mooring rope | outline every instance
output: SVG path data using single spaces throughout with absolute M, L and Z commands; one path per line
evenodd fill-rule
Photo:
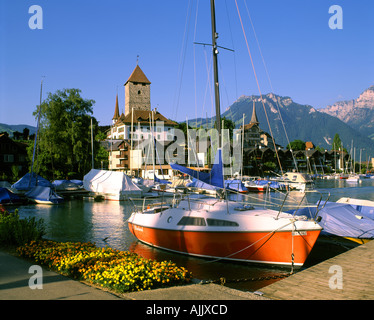
M 223 260 L 233 256 L 251 247 L 260 241 L 279 230 L 289 225 L 294 223 L 293 218 L 291 222 L 276 229 L 268 233 L 258 240 L 242 249 L 239 250 L 224 257 L 216 258 L 218 259 L 211 260 L 201 263 L 202 264 L 206 264 L 215 262 Z

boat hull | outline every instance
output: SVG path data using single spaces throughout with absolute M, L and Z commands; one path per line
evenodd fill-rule
M 155 247 L 189 255 L 210 258 L 267 264 L 286 265 L 302 266 L 313 247 L 319 235 L 320 230 L 305 231 L 251 232 L 220 232 L 190 231 L 159 229 L 137 225 L 129 221 L 129 228 L 133 235 L 142 242 Z
M 55 200 L 44 200 L 32 199 L 28 199 L 31 201 L 37 204 L 54 205 L 59 204 L 63 202 L 63 199 Z

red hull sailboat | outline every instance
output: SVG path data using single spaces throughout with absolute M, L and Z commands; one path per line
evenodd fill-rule
M 296 216 L 283 212 L 265 208 L 254 207 L 223 199 L 208 198 L 204 199 L 194 199 L 189 198 L 179 201 L 173 201 L 173 205 L 156 207 L 132 213 L 128 221 L 129 228 L 133 235 L 142 242 L 155 247 L 199 257 L 282 265 L 302 266 L 310 253 L 322 229 L 316 221 L 308 219 L 304 216 Z M 172 168 L 219 188 L 225 189 L 223 176 L 222 151 L 218 148 L 215 161 L 210 173 L 200 173 L 177 164 L 170 164 Z M 213 61 L 216 110 L 216 127 L 220 135 L 220 110 L 217 65 L 217 35 L 215 29 L 215 1 L 211 0 Z

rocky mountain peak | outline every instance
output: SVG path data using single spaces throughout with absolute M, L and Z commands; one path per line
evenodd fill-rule
M 357 103 L 357 107 L 361 107 L 366 106 L 370 108 L 374 108 L 374 85 L 367 89 L 360 95 L 356 101 Z

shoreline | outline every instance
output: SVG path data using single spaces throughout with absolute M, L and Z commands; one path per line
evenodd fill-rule
M 0 270 L 1 274 L 0 283 L 0 300 L 57 300 L 61 299 L 74 300 L 119 300 L 217 300 L 269 300 L 268 298 L 262 297 L 250 292 L 246 292 L 215 284 L 209 283 L 205 284 L 201 281 L 197 279 L 193 279 L 189 284 L 139 291 L 120 293 L 89 282 L 75 279 L 48 269 L 44 266 L 41 267 L 43 271 L 42 281 L 43 285 L 43 289 L 30 289 L 29 282 L 33 275 L 29 271 L 31 266 L 38 265 L 29 259 L 19 256 L 14 247 L 0 247 Z

